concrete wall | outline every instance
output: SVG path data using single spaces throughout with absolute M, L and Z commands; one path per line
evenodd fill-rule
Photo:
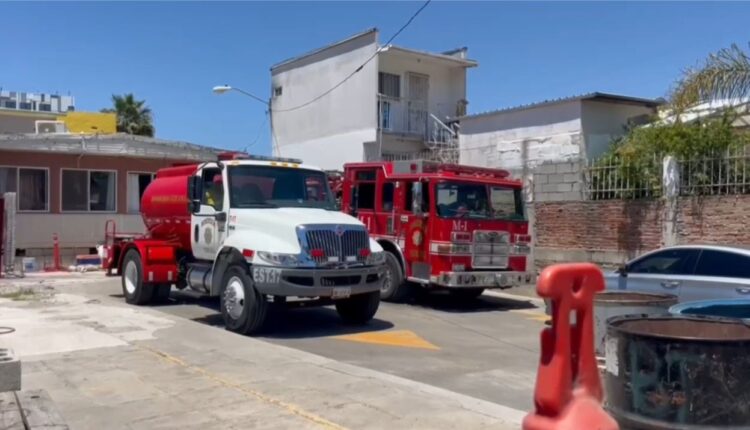
M 479 166 L 503 168 L 517 173 L 525 169 L 532 169 L 547 161 L 579 160 L 583 156 L 582 144 L 581 104 L 578 100 L 571 102 L 465 118 L 461 120 L 461 130 L 459 135 L 460 163 Z
M 0 110 L 0 133 L 5 134 L 35 133 L 35 121 L 40 120 L 56 121 L 58 114 L 41 113 L 17 111 Z
M 604 154 L 609 148 L 613 139 L 626 134 L 626 127 L 629 120 L 646 115 L 651 115 L 656 113 L 655 109 L 640 105 L 584 100 L 582 104 L 582 123 L 584 139 L 586 147 L 586 156 L 590 159 L 597 158 Z
M 272 69 L 272 88 L 281 87 L 282 95 L 272 97 L 272 122 L 278 147 L 274 150 L 275 155 L 299 157 L 309 163 L 327 167 L 340 167 L 345 162 L 363 160 L 363 142 L 374 140 L 377 117 L 377 81 L 378 59 L 374 59 L 339 88 L 309 106 L 289 112 L 282 110 L 298 106 L 315 98 L 338 83 L 375 53 L 377 46 L 377 32 L 370 32 L 301 59 Z
M 394 74 L 401 76 L 401 98 L 408 98 L 408 72 L 418 73 L 429 77 L 428 110 L 442 120 L 448 117 L 455 117 L 458 101 L 466 98 L 466 71 L 464 67 L 452 65 L 450 66 L 439 60 L 428 60 L 412 54 L 396 51 L 386 51 L 379 54 L 379 71 Z M 377 84 L 374 90 L 377 91 Z
M 579 161 L 573 161 L 571 162 L 545 163 L 539 166 L 534 170 L 531 182 L 533 185 L 533 201 L 537 202 L 558 201 L 578 201 L 583 200 L 584 196 L 583 175 L 583 164 Z

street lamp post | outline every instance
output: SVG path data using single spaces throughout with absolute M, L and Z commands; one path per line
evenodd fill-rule
M 275 135 L 273 127 L 273 119 L 271 106 L 271 102 L 270 98 L 266 100 L 242 89 L 225 84 L 225 85 L 214 86 L 212 90 L 215 94 L 219 95 L 224 94 L 230 91 L 235 91 L 246 96 L 251 98 L 265 105 L 269 116 L 269 123 L 271 134 L 272 141 L 274 148 L 278 151 L 277 145 L 275 141 Z

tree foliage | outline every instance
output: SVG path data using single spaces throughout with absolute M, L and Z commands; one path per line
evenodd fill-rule
M 722 49 L 712 54 L 701 64 L 697 67 L 687 69 L 682 77 L 677 83 L 670 97 L 672 105 L 678 112 L 698 103 L 718 99 L 738 99 L 750 97 L 750 55 L 734 43 L 731 47 Z
M 112 95 L 113 109 L 102 109 L 103 112 L 115 113 L 117 118 L 117 131 L 130 134 L 153 137 L 155 132 L 151 110 L 146 105 L 144 100 L 136 100 L 132 93 L 121 95 Z

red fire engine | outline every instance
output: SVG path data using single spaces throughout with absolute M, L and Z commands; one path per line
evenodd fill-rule
M 405 299 L 414 286 L 446 288 L 453 294 L 465 297 L 476 297 L 488 288 L 507 288 L 534 281 L 527 263 L 531 242 L 524 210 L 521 181 L 509 179 L 509 172 L 502 170 L 443 164 L 425 161 L 396 161 L 346 164 L 341 189 L 341 207 L 343 211 L 358 217 L 387 252 L 387 272 L 381 295 L 384 300 L 397 301 Z

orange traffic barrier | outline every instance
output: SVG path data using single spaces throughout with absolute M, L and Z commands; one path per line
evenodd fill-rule
M 541 334 L 541 355 L 534 395 L 535 411 L 526 416 L 523 422 L 523 430 L 619 430 L 618 423 L 605 412 L 601 405 L 603 394 L 595 357 L 594 346 L 593 296 L 604 289 L 604 279 L 601 271 L 596 265 L 585 263 L 555 265 L 547 268 L 540 275 L 537 285 L 537 294 L 551 301 L 551 326 L 544 329 Z M 575 323 L 571 324 L 571 313 L 575 313 Z

